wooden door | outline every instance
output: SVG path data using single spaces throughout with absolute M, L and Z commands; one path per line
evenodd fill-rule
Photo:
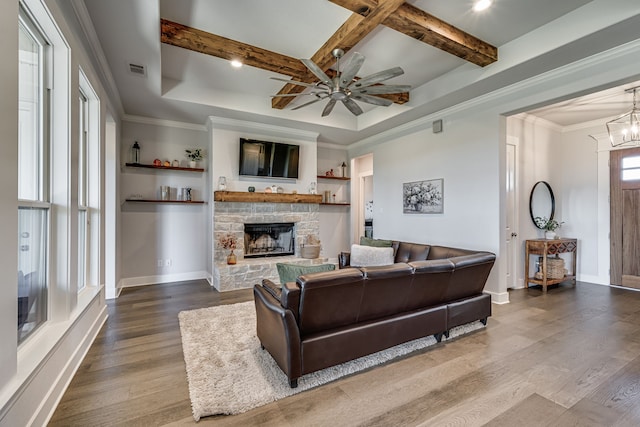
M 640 147 L 622 150 L 612 151 L 610 155 L 611 217 L 611 284 L 640 289 Z

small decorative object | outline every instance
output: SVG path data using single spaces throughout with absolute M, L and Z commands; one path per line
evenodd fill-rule
M 227 187 L 226 177 L 225 176 L 221 176 L 219 177 L 218 186 L 218 190 L 222 191 L 226 191 Z
M 153 164 L 155 166 L 162 166 L 162 161 L 159 159 L 154 159 Z
M 283 187 L 278 186 L 277 189 L 277 194 L 283 194 L 284 192 L 284 191 Z
M 278 191 L 278 186 L 274 185 L 272 185 L 271 188 L 271 192 L 273 193 L 277 193 Z
M 183 189 L 183 200 L 186 201 L 190 201 L 192 200 L 192 196 L 191 193 L 192 189 L 188 187 L 184 188 Z
M 317 194 L 316 183 L 317 182 L 311 182 L 308 188 L 309 195 L 310 194 Z
M 172 167 L 179 167 L 180 165 L 180 164 L 179 160 L 175 159 L 174 159 L 172 163 Z
M 170 187 L 166 186 L 161 186 L 160 189 L 161 196 L 161 200 L 165 200 L 163 201 L 169 200 L 170 196 Z
M 272 191 L 271 187 L 266 187 L 264 191 L 264 193 L 272 193 Z
M 346 162 L 342 162 L 341 167 L 340 165 L 341 171 L 341 176 L 343 177 L 347 177 L 347 166 Z
M 330 177 L 334 177 L 335 175 L 334 176 L 334 171 L 332 168 L 331 170 L 326 172 L 325 175 L 325 176 Z
M 139 164 L 140 162 L 140 146 L 137 141 L 135 141 L 132 147 L 131 152 L 131 162 L 135 164 Z
M 326 190 L 325 192 L 324 190 L 324 203 L 330 203 L 331 201 L 331 192 L 330 190 Z
M 255 187 L 253 186 L 249 186 L 248 188 L 248 192 L 252 192 L 251 193 L 255 192 Z
M 443 213 L 443 179 L 435 179 L 431 180 L 412 182 L 403 184 L 403 213 L 418 214 L 432 214 Z
M 227 264 L 232 265 L 236 264 L 237 260 L 236 256 L 233 252 L 235 248 L 236 250 L 237 240 L 236 236 L 228 232 L 226 235 L 220 237 L 218 241 L 219 246 L 227 250 L 231 250 L 227 257 Z
M 292 193 L 290 194 L 296 195 L 297 194 L 297 190 L 292 190 Z
M 189 162 L 191 168 L 196 168 L 197 166 L 197 162 L 203 159 L 204 155 L 204 153 L 203 149 L 199 148 L 194 148 L 196 149 L 185 149 L 186 155 L 190 160 L 190 164 Z
M 321 247 L 321 243 L 319 239 L 314 235 L 312 234 L 307 236 L 301 246 L 300 251 L 300 255 L 302 258 L 313 259 L 318 258 L 320 254 Z
M 171 165 L 170 161 L 169 160 L 165 160 L 163 164 L 164 167 L 170 167 Z
M 332 203 L 336 203 L 336 194 L 333 194 L 332 197 Z
M 545 231 L 545 239 L 553 239 L 557 238 L 556 230 L 560 228 L 564 222 L 560 222 L 554 219 L 549 219 L 546 217 L 535 217 L 534 220 L 537 226 Z

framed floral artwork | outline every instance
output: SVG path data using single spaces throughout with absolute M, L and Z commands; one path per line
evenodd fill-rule
M 444 198 L 443 189 L 443 179 L 433 179 L 431 180 L 419 181 L 407 183 L 403 183 L 403 213 L 410 214 L 442 214 Z

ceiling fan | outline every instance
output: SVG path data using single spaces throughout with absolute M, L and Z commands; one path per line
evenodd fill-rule
M 316 96 L 314 100 L 295 107 L 291 110 L 297 110 L 325 99 L 329 100 L 322 112 L 323 117 L 329 115 L 337 102 L 341 101 L 350 112 L 357 116 L 364 112 L 355 100 L 379 106 L 388 106 L 392 104 L 390 100 L 371 95 L 387 94 L 407 92 L 411 90 L 411 85 L 378 85 L 378 83 L 405 73 L 401 67 L 396 67 L 372 74 L 360 79 L 354 79 L 366 57 L 356 51 L 341 72 L 340 67 L 340 60 L 344 54 L 343 49 L 333 49 L 332 54 L 336 59 L 336 73 L 332 79 L 317 65 L 309 59 L 300 59 L 303 63 L 320 81 L 314 84 L 272 77 L 272 79 L 306 87 L 311 89 L 309 93 L 276 95 L 272 97 L 281 97 L 307 95 Z

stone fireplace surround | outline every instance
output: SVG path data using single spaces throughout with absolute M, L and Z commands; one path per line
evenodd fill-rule
M 215 201 L 213 210 L 214 260 L 213 285 L 219 291 L 226 291 L 244 288 L 250 288 L 264 278 L 279 283 L 276 265 L 278 263 L 314 264 L 323 263 L 325 258 L 309 259 L 300 258 L 300 245 L 309 234 L 319 236 L 319 203 L 288 203 L 252 202 L 233 202 Z M 295 223 L 295 255 L 259 258 L 244 258 L 244 223 Z M 233 234 L 237 239 L 237 249 L 233 251 L 237 257 L 237 265 L 227 265 L 226 260 L 229 250 L 221 249 L 217 243 L 221 237 L 229 233 Z

